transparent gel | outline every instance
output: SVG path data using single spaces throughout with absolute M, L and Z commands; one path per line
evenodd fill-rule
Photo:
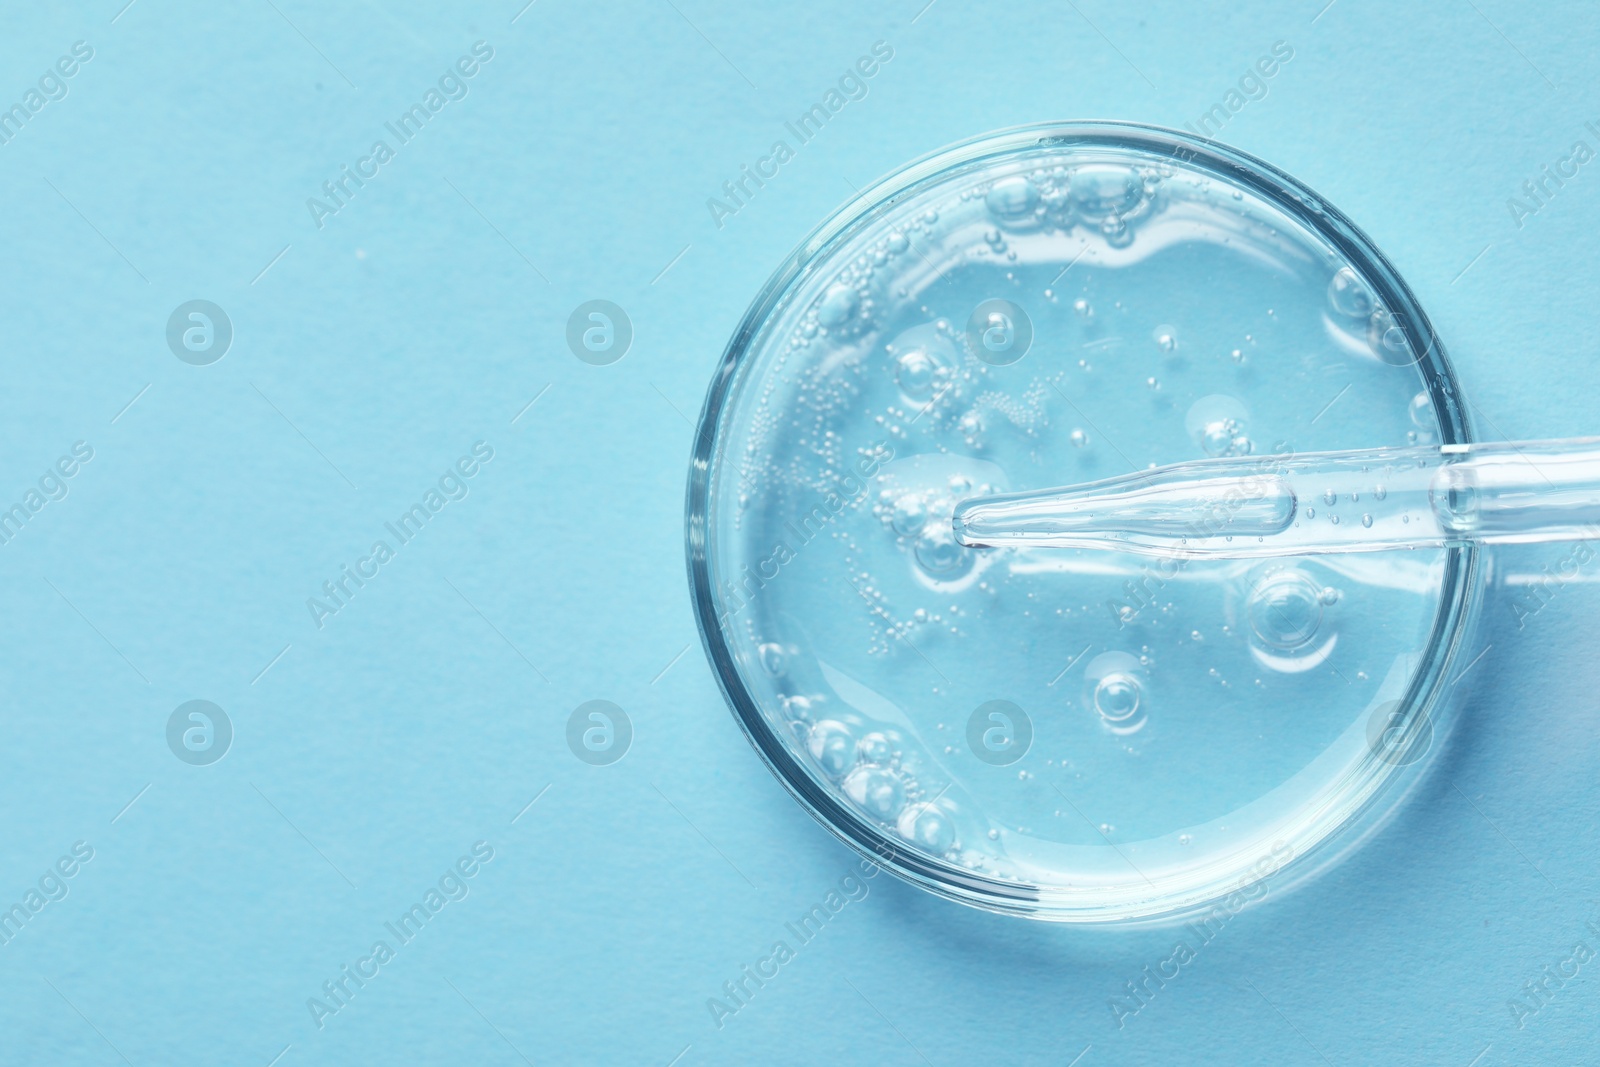
M 1429 760 L 1385 746 L 1420 721 L 1439 739 L 1450 718 L 1436 691 L 1472 616 L 1477 563 L 1470 538 L 1409 536 L 1405 552 L 1268 552 L 1206 555 L 1179 542 L 1280 538 L 1299 523 L 1383 534 L 1425 520 L 1426 478 L 1469 435 L 1444 351 L 1404 284 L 1356 228 L 1304 187 L 1255 159 L 1172 132 L 1113 123 L 1008 130 L 921 161 L 866 192 L 817 231 L 770 282 L 736 333 L 706 402 L 688 494 L 690 573 L 702 635 L 727 698 L 759 754 L 801 802 L 848 844 L 926 889 L 981 908 L 1069 922 L 1160 920 L 1285 887 L 1373 829 L 1423 773 Z M 1166 498 L 1116 501 L 1120 524 L 1073 485 L 1148 494 L 1151 468 L 1169 468 Z M 1305 473 L 1308 455 L 1373 448 L 1344 479 Z M 1225 498 L 1227 478 L 1255 495 L 1229 504 L 1229 529 L 1194 529 L 1191 518 Z

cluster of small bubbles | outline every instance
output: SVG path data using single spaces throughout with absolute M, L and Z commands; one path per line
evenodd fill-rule
M 1203 450 L 1211 457 L 1250 455 L 1253 450 L 1253 442 L 1242 433 L 1239 423 L 1233 419 L 1221 419 L 1206 424 L 1202 433 L 1201 442 Z
M 1026 434 L 1033 435 L 1047 422 L 1048 398 L 1055 395 L 1044 382 L 1034 382 L 1018 397 L 1007 391 L 988 390 L 978 395 L 971 403 L 970 411 L 981 416 L 989 411 L 997 413 L 1014 427 Z
M 956 426 L 968 448 L 979 449 L 985 447 L 984 435 L 987 427 L 980 413 L 974 410 L 969 410 L 961 415 L 957 421 Z
M 1200 398 L 1190 408 L 1185 419 L 1185 426 L 1192 438 L 1196 440 L 1205 454 L 1214 457 L 1250 455 L 1254 449 L 1253 443 L 1245 432 L 1246 408 L 1235 398 L 1219 394 Z

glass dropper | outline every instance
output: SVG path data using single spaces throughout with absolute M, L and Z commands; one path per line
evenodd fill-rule
M 1098 548 L 1171 558 L 1255 558 L 1488 544 L 1531 543 L 1600 538 L 1600 436 L 1562 440 L 1404 447 L 1198 460 L 1141 471 L 1081 485 L 967 499 L 956 508 L 952 520 L 956 541 L 970 547 Z

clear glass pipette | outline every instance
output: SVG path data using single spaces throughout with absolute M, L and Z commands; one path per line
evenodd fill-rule
M 1316 453 L 1210 459 L 1175 464 L 1080 485 L 965 500 L 952 518 L 956 541 L 970 547 L 1096 548 L 1173 558 L 1253 558 L 1442 547 L 1480 543 L 1530 543 L 1600 538 L 1600 436 L 1548 441 L 1384 448 Z

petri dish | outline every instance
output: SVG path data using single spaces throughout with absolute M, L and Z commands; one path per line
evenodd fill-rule
M 1353 223 L 1296 180 L 1241 152 L 1171 130 L 1124 123 L 1067 123 L 1000 131 L 932 155 L 879 182 L 822 224 L 771 277 L 736 330 L 709 389 L 689 476 L 687 536 L 690 581 L 701 638 L 735 717 L 770 770 L 823 825 L 859 852 L 932 893 L 994 911 L 1073 923 L 1160 921 L 1219 906 L 1235 909 L 1319 870 L 1377 827 L 1425 772 L 1451 723 L 1440 683 L 1474 620 L 1479 555 L 1470 547 L 1268 560 L 1163 560 L 1103 550 L 962 547 L 950 519 L 962 499 L 1101 479 L 1208 456 L 1248 457 L 1264 471 L 1301 452 L 1470 440 L 1455 377 L 1429 321 L 1398 274 Z M 1359 500 L 1305 505 L 1297 521 L 1334 521 L 1358 513 Z

